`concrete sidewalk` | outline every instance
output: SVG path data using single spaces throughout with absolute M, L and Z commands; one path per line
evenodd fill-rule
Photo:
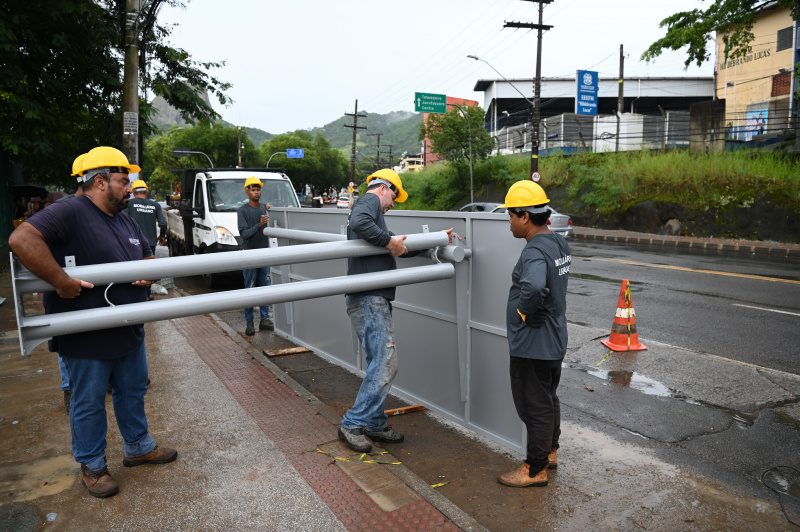
M 152 383 L 146 399 L 151 431 L 159 442 L 179 449 L 179 459 L 172 464 L 131 468 L 122 467 L 121 443 L 108 398 L 109 442 L 107 453 L 110 471 L 120 484 L 120 495 L 103 500 L 90 497 L 78 480 L 78 466 L 70 455 L 68 422 L 58 384 L 58 370 L 54 355 L 40 345 L 30 358 L 20 358 L 14 331 L 5 331 L 0 346 L 0 392 L 2 441 L 0 447 L 0 530 L 36 530 L 43 527 L 67 530 L 108 529 L 166 530 L 173 529 L 373 530 L 378 528 L 452 530 L 459 527 L 391 472 L 397 466 L 372 463 L 397 461 L 388 453 L 360 458 L 336 441 L 336 420 L 330 420 L 325 407 L 283 381 L 248 352 L 247 343 L 213 317 L 197 316 L 147 325 L 148 351 Z M 442 499 L 444 510 L 464 529 L 481 529 L 473 520 Z

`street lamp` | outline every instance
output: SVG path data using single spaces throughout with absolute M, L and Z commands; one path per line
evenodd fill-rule
M 508 79 L 487 61 L 475 55 L 467 55 L 466 57 L 474 60 L 483 62 L 491 68 L 519 94 L 523 97 L 523 98 L 531 107 L 531 179 L 538 172 L 539 132 L 538 121 L 539 123 L 539 98 L 536 90 L 539 88 L 540 68 L 538 54 L 537 57 L 537 68 L 536 87 L 534 91 L 534 99 L 532 100 L 526 96 Z
M 210 158 L 207 154 L 201 151 L 190 150 L 181 148 L 177 148 L 172 150 L 172 155 L 176 157 L 182 155 L 203 155 L 207 159 L 209 164 L 209 168 L 214 168 L 214 164 Z
M 468 127 L 468 141 L 469 163 L 470 191 L 470 203 L 474 203 L 473 176 L 474 169 L 473 168 L 472 140 L 471 127 L 470 121 L 464 108 L 464 107 L 458 104 L 445 104 L 454 107 L 457 109 L 466 122 Z
M 501 73 L 487 61 L 475 55 L 467 55 L 466 57 L 474 60 L 483 62 L 489 66 L 493 70 L 517 92 L 518 92 L 529 105 L 533 106 L 534 102 L 526 96 L 509 80 Z
M 273 153 L 269 158 L 266 164 L 266 168 L 269 168 L 269 165 L 273 157 L 280 154 L 281 155 L 286 155 L 286 151 L 280 151 Z

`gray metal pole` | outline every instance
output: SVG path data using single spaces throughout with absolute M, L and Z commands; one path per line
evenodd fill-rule
M 455 275 L 454 265 L 447 263 L 437 264 L 389 271 L 321 279 L 177 298 L 22 318 L 19 327 L 23 356 L 27 356 L 37 344 L 50 337 L 208 313 L 301 300 L 451 278 Z
M 359 256 L 379 255 L 389 252 L 384 248 L 377 247 L 362 240 L 350 240 L 250 250 L 246 250 L 190 256 L 162 258 L 148 260 L 79 266 L 63 269 L 71 277 L 88 281 L 96 285 L 129 282 L 142 279 L 158 279 L 166 277 L 178 277 L 238 270 L 251 268 L 310 262 Z M 448 235 L 443 231 L 427 233 L 409 234 L 405 242 L 409 252 L 448 245 Z M 19 293 L 54 290 L 50 284 L 38 278 L 25 269 L 19 272 L 14 282 Z
M 346 235 L 321 232 L 289 229 L 271 227 L 267 227 L 263 229 L 264 236 L 307 242 L 328 242 L 343 241 L 347 239 Z M 471 257 L 471 250 L 459 246 L 448 245 L 438 248 L 437 257 L 442 260 L 446 260 L 452 262 L 460 262 L 467 258 Z

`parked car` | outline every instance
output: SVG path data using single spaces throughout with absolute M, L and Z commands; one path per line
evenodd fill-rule
M 336 205 L 337 208 L 346 208 L 344 209 L 350 208 L 351 204 L 351 198 L 349 193 L 340 193 Z
M 558 233 L 565 237 L 569 237 L 573 233 L 572 219 L 567 215 L 559 213 L 549 205 L 547 207 L 551 212 L 550 218 L 548 222 L 551 231 Z M 458 209 L 458 212 L 478 212 L 503 213 L 507 212 L 505 208 L 500 207 L 501 203 L 485 202 L 473 202 L 465 205 Z

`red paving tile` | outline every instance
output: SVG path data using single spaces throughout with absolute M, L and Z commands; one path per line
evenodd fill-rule
M 264 432 L 283 453 L 298 472 L 330 508 L 348 530 L 371 530 L 380 529 L 405 530 L 457 530 L 458 528 L 426 500 L 421 499 L 386 513 L 338 467 L 330 463 L 329 458 L 317 453 L 303 452 L 336 438 L 336 427 L 315 412 L 314 408 L 254 359 L 205 315 L 172 320 L 177 329 Z

